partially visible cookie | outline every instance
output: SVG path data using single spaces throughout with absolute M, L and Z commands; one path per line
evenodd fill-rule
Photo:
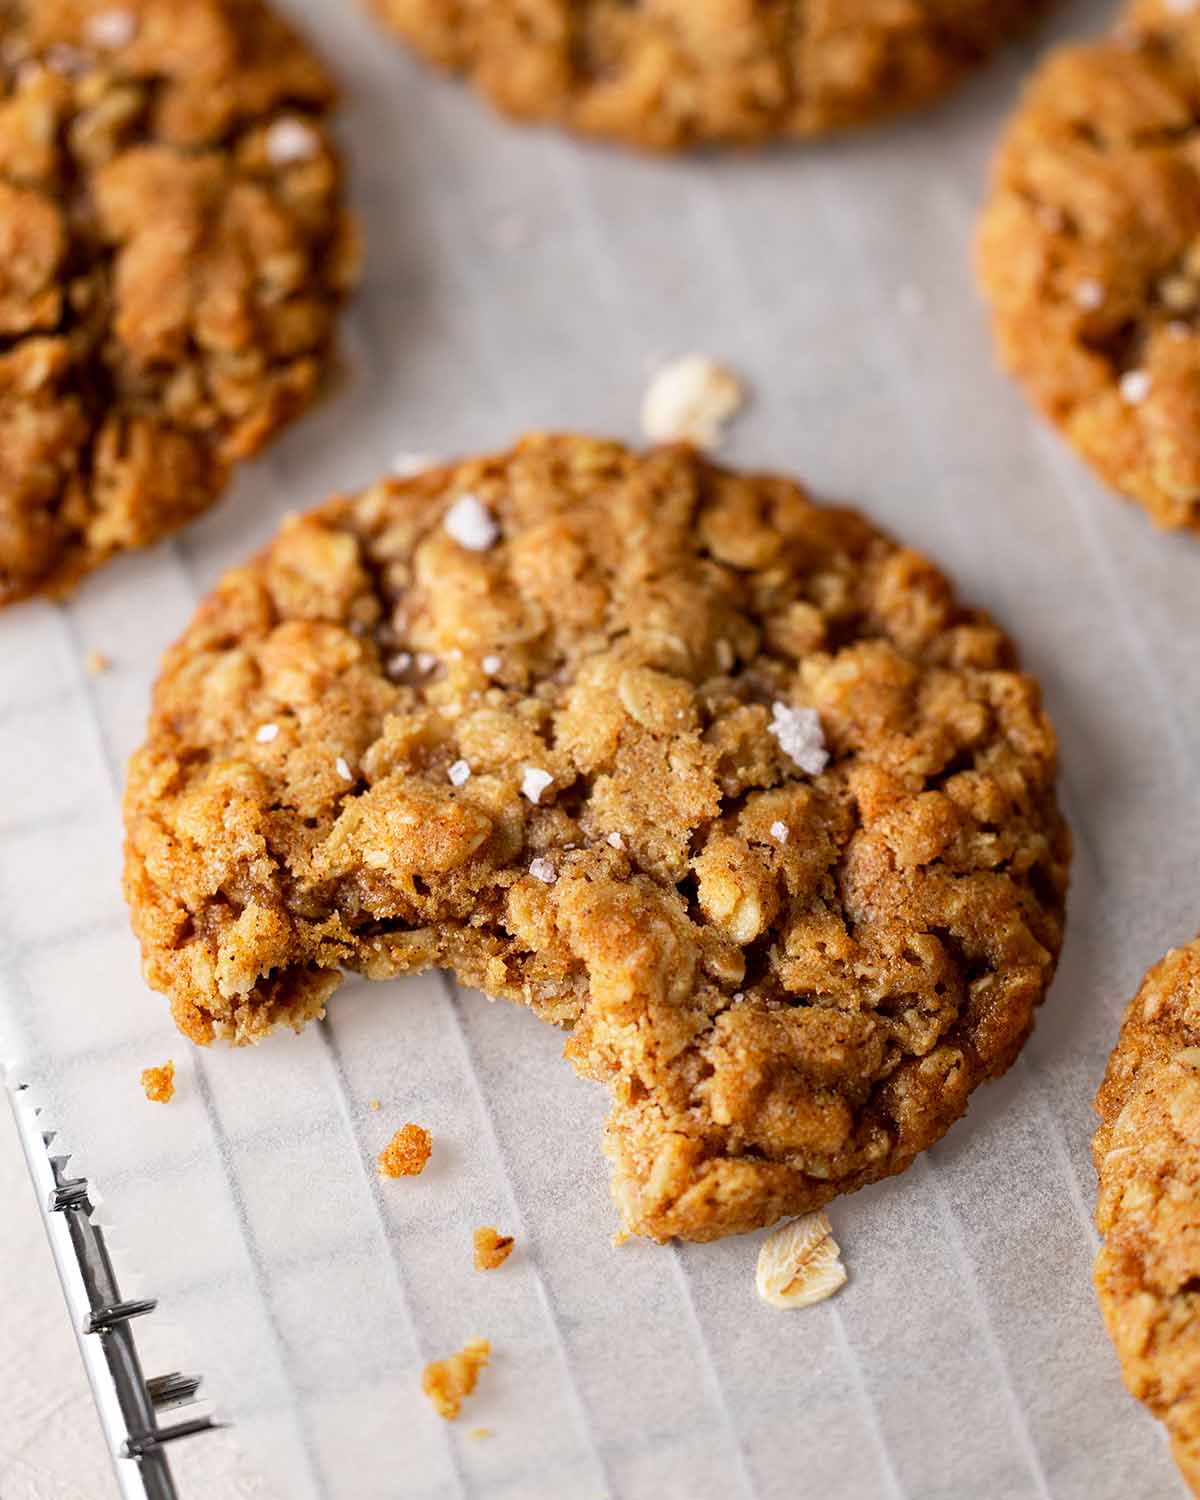
M 151 543 L 212 505 L 236 462 L 249 457 L 311 401 L 330 356 L 334 316 L 354 272 L 353 235 L 342 202 L 340 167 L 326 130 L 334 89 L 317 59 L 263 0 L 4 0 L 0 5 L 0 607 L 33 593 L 61 594 L 112 554 Z
M 1193 1493 L 1200 1495 L 1200 941 L 1171 951 L 1148 975 L 1128 1008 L 1095 1105 L 1102 1120 L 1092 1147 L 1100 1184 L 1096 1223 L 1106 1239 L 1096 1261 L 1095 1278 L 1101 1306 L 1129 1390 L 1166 1424 L 1176 1460 Z
M 1052 52 L 1029 84 L 1000 148 L 976 246 L 980 279 L 991 306 L 1001 359 L 1037 406 L 1112 486 L 1142 504 L 1160 527 L 1200 529 L 1200 10 L 1162 0 L 1136 0 L 1112 36 Z
M 193 1040 L 249 1040 L 320 1014 L 346 968 L 380 979 L 437 965 L 572 1030 L 566 1052 L 580 1073 L 609 1085 L 613 1102 L 606 1140 L 624 1224 L 642 1235 L 707 1239 L 819 1207 L 835 1195 L 903 1169 L 963 1112 L 972 1089 L 1013 1062 L 1051 978 L 1061 942 L 1069 840 L 1056 806 L 1054 734 L 1005 634 L 960 604 L 938 569 L 849 511 L 816 505 L 788 479 L 722 470 L 682 447 L 642 455 L 590 438 L 537 436 L 506 453 L 379 484 L 293 521 L 260 557 L 227 575 L 164 661 L 146 742 L 129 766 L 125 886 L 151 985 L 169 995 L 177 1023 Z
M 933 100 L 1033 20 L 1045 0 L 713 0 L 661 0 L 633 6 L 622 0 L 431 0 L 370 0 L 379 15 L 430 61 L 467 78 L 500 109 L 519 118 L 543 121 L 656 149 L 752 142 L 775 136 L 811 136 L 868 122 Z

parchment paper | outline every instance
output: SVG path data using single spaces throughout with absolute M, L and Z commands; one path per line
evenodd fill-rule
M 969 233 L 991 142 L 1042 37 L 925 117 L 849 141 L 716 159 L 658 161 L 500 123 L 462 92 L 415 67 L 345 0 L 295 4 L 346 86 L 344 132 L 371 251 L 367 282 L 348 324 L 346 378 L 334 397 L 240 480 L 229 500 L 173 544 L 111 566 L 65 607 L 23 606 L 0 619 L 0 1030 L 100 1189 L 126 1265 L 162 1306 L 143 1326 L 173 1366 L 199 1369 L 242 1450 L 246 1492 L 300 1500 L 837 1498 L 1139 1500 L 1181 1492 L 1157 1426 L 1125 1395 L 1094 1304 L 1090 1102 L 1125 1003 L 1147 965 L 1199 925 L 1197 752 L 1200 740 L 1200 546 L 1154 533 L 1140 513 L 1105 494 L 996 371 L 969 272 Z M 156 661 L 220 571 L 270 536 L 283 513 L 374 478 L 399 450 L 451 455 L 505 444 L 525 427 L 582 428 L 632 438 L 647 368 L 693 348 L 728 360 L 754 388 L 726 452 L 731 461 L 794 472 L 941 560 L 969 599 L 996 612 L 1042 679 L 1061 740 L 1064 802 L 1077 839 L 1067 954 L 1035 1036 L 1009 1077 L 978 1094 L 965 1121 L 905 1176 L 832 1206 L 851 1281 L 833 1301 L 790 1315 L 760 1305 L 752 1288 L 757 1237 L 681 1249 L 609 1244 L 614 1219 L 598 1145 L 604 1098 L 560 1060 L 561 1037 L 517 1009 L 454 990 L 438 976 L 388 986 L 346 985 L 324 1025 L 248 1052 L 191 1051 L 141 980 L 119 893 L 119 791 L 125 758 L 140 738 Z M 442 1424 L 419 1393 L 421 1366 L 480 1334 L 496 1353 L 459 1425 Z M 408 1118 L 433 1131 L 436 1156 L 419 1181 L 380 1185 L 373 1155 Z M 471 1271 L 470 1230 L 485 1222 L 517 1235 L 518 1251 L 499 1273 Z M 138 1071 L 171 1055 L 180 1073 L 177 1099 L 165 1110 L 142 1100 Z M 1062 9 L 1053 30 L 1099 28 L 1105 6 Z M 93 680 L 82 665 L 90 648 L 110 654 L 114 670 Z

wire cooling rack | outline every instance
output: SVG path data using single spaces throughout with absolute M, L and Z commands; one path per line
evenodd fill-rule
M 124 1500 L 178 1500 L 167 1449 L 173 1442 L 217 1429 L 220 1425 L 210 1413 L 164 1422 L 166 1415 L 195 1404 L 201 1378 L 176 1372 L 145 1377 L 133 1322 L 156 1311 L 155 1298 L 123 1298 L 101 1226 L 97 1223 L 88 1180 L 68 1174 L 69 1157 L 54 1152 L 55 1132 L 42 1129 L 39 1109 L 26 1085 L 12 1085 L 6 1078 L 7 1092 L 53 1257 Z

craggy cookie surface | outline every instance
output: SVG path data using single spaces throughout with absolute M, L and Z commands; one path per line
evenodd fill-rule
M 321 67 L 290 29 L 259 0 L 0 0 L 0 606 L 38 591 L 61 593 L 109 556 L 166 535 L 215 501 L 235 461 L 251 456 L 312 398 L 329 353 L 334 312 L 353 273 L 353 241 L 341 203 L 339 167 L 324 130 L 333 90 Z
M 641 1234 L 706 1238 L 753 1227 L 902 1169 L 962 1112 L 973 1087 L 1013 1062 L 1051 977 L 1061 941 L 1069 841 L 1054 800 L 1055 744 L 1033 681 L 1016 670 L 1010 641 L 984 617 L 961 609 L 943 575 L 851 512 L 819 506 L 785 478 L 729 473 L 678 447 L 641 455 L 589 438 L 532 436 L 512 452 L 382 484 L 293 521 L 262 556 L 227 576 L 165 660 L 147 740 L 129 768 L 126 888 L 151 985 L 169 994 L 178 1025 L 198 1042 L 220 1033 L 242 1042 L 319 1014 L 346 967 L 378 979 L 435 965 L 573 1029 L 566 1049 L 578 1071 L 612 1088 L 607 1144 L 624 1223 Z
M 1000 149 L 978 239 L 978 263 L 1003 361 L 1039 408 L 1109 483 L 1144 506 L 1158 525 L 1200 531 L 1200 12 L 1159 0 L 1137 0 L 1110 38 L 1053 52 L 1029 85 Z
M 1096 1105 L 1102 1121 L 1092 1146 L 1099 1177 L 1098 1226 L 1106 1241 L 1096 1262 L 1096 1283 L 1102 1308 L 1129 1390 L 1166 1423 L 1175 1458 L 1194 1493 L 1200 1495 L 1200 939 L 1171 953 L 1150 971 L 1127 1011 Z
M 633 6 L 625 0 L 386 0 L 369 0 L 382 18 L 434 63 L 465 75 L 502 110 L 519 117 L 543 120 L 653 148 L 752 141 L 776 135 L 805 136 L 863 123 L 936 97 L 1043 9 L 1043 0 L 710 0 L 657 0 Z

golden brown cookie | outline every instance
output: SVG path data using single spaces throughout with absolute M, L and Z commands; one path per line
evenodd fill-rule
M 212 505 L 236 461 L 249 457 L 311 401 L 330 354 L 334 314 L 354 271 L 353 236 L 342 204 L 340 169 L 326 129 L 334 92 L 324 70 L 295 34 L 259 0 L 0 0 L 0 606 L 37 592 L 61 594 L 111 555 L 155 541 Z
M 711 1238 L 803 1211 L 906 1166 L 963 1112 L 972 1089 L 1013 1062 L 1052 975 L 1061 940 L 1069 840 L 1055 803 L 1055 743 L 1034 682 L 1017 670 L 1011 642 L 984 616 L 962 609 L 938 569 L 849 511 L 818 506 L 788 479 L 723 471 L 683 447 L 639 454 L 589 438 L 532 436 L 509 453 L 374 486 L 293 521 L 258 559 L 227 575 L 164 662 L 146 743 L 132 759 L 128 784 L 126 889 L 150 984 L 169 995 L 177 1024 L 199 1043 L 219 1033 L 241 1043 L 320 1014 L 346 968 L 380 979 L 437 965 L 572 1030 L 566 1051 L 579 1072 L 611 1086 L 607 1142 L 625 1225 L 651 1237 Z
M 1200 531 L 1200 80 L 1200 12 L 1157 0 L 1137 0 L 1111 37 L 1054 51 L 1034 76 L 1001 145 L 977 243 L 978 269 L 992 312 L 1001 358 L 1035 404 L 1110 484 L 1144 506 L 1158 525 Z
M 943 93 L 1043 10 L 1044 0 L 662 0 L 634 6 L 623 0 L 400 0 L 370 0 L 382 19 L 434 64 L 465 76 L 500 109 L 515 117 L 543 121 L 660 150 L 706 143 L 745 143 L 776 136 L 813 136 L 918 106 Z
M 1100 1183 L 1096 1222 L 1106 1241 L 1096 1260 L 1095 1278 L 1101 1306 L 1129 1390 L 1166 1424 L 1176 1460 L 1194 1494 L 1200 1495 L 1200 941 L 1171 951 L 1148 975 L 1128 1008 L 1095 1105 L 1102 1121 L 1092 1146 Z

